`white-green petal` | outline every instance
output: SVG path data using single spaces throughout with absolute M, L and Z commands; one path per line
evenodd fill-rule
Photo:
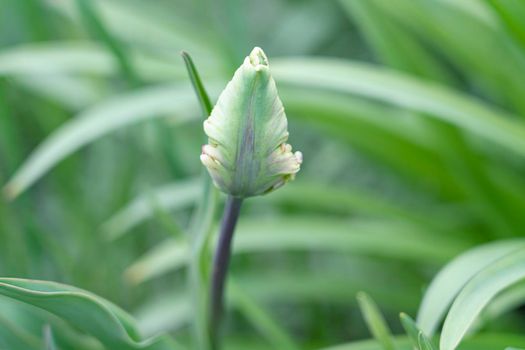
M 238 197 L 246 197 L 264 194 L 278 188 L 293 178 L 300 168 L 302 157 L 300 152 L 293 153 L 290 145 L 286 144 L 288 136 L 286 115 L 274 81 L 270 74 L 268 60 L 263 51 L 256 47 L 237 70 L 221 95 L 209 118 L 204 123 L 204 130 L 209 139 L 208 144 L 203 146 L 201 160 L 208 170 L 216 186 L 223 192 Z

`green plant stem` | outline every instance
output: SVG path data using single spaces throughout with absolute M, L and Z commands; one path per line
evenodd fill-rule
M 235 228 L 239 215 L 242 203 L 242 198 L 237 198 L 229 196 L 225 206 L 222 223 L 219 235 L 219 239 L 214 257 L 211 288 L 210 293 L 210 312 L 209 325 L 210 343 L 213 350 L 219 349 L 220 343 L 218 337 L 221 321 L 223 309 L 223 305 L 224 287 L 230 259 L 232 242 Z
M 209 262 L 208 258 L 209 246 L 209 238 L 213 227 L 217 204 L 218 191 L 214 186 L 206 170 L 202 168 L 202 174 L 203 192 L 191 220 L 192 244 L 192 258 L 190 266 L 190 280 L 193 298 L 195 312 L 194 327 L 196 343 L 198 349 L 210 349 L 210 342 L 208 329 L 209 325 L 209 312 L 208 308 L 209 300 Z M 189 77 L 197 97 L 205 118 L 210 115 L 213 107 L 203 83 L 190 55 L 186 52 L 182 50 L 181 54 L 188 72 Z M 203 138 L 204 142 L 208 138 Z

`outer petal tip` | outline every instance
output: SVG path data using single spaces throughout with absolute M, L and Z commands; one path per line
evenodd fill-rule
M 302 164 L 303 160 L 303 156 L 302 152 L 298 151 L 297 150 L 294 154 L 295 157 L 298 163 L 298 164 Z
M 248 55 L 248 59 L 250 63 L 256 70 L 260 70 L 263 67 L 269 67 L 268 59 L 263 50 L 259 47 L 255 47 L 251 52 L 249 56 Z

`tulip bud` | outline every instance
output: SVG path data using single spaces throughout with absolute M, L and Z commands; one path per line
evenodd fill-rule
M 208 138 L 208 144 L 203 146 L 200 159 L 207 169 L 217 187 L 223 192 L 236 197 L 247 197 L 265 194 L 280 187 L 293 178 L 300 169 L 303 155 L 299 152 L 292 153 L 292 147 L 286 143 L 288 136 L 286 116 L 273 79 L 270 74 L 268 60 L 262 49 L 255 47 L 237 70 L 232 79 L 221 94 L 209 117 L 204 123 L 204 130 Z

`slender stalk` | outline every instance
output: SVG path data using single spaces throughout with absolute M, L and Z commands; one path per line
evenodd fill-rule
M 231 245 L 233 238 L 235 228 L 239 215 L 242 203 L 242 198 L 236 198 L 229 195 L 225 207 L 221 226 L 220 233 L 213 264 L 212 280 L 210 294 L 210 307 L 209 330 L 211 347 L 215 350 L 220 348 L 220 344 L 218 335 L 220 328 L 223 309 L 224 288 L 231 252 Z
M 190 232 L 192 232 L 192 257 L 190 265 L 190 276 L 191 293 L 193 299 L 195 314 L 193 325 L 197 349 L 202 349 L 207 350 L 211 348 L 208 328 L 210 323 L 209 318 L 209 284 L 210 282 L 208 253 L 209 249 L 209 237 L 213 227 L 217 204 L 218 191 L 214 186 L 208 173 L 203 169 L 202 174 L 202 180 L 203 186 L 201 197 L 192 216 Z M 181 53 L 187 69 L 189 77 L 203 112 L 203 117 L 206 118 L 210 115 L 213 106 L 198 72 L 189 53 L 183 51 Z M 206 136 L 203 140 L 207 140 Z
M 204 113 L 204 117 L 207 118 L 211 113 L 213 106 L 201 80 L 197 70 L 190 55 L 187 52 L 183 51 L 181 53 L 189 75 L 190 80 L 199 100 L 202 109 Z

